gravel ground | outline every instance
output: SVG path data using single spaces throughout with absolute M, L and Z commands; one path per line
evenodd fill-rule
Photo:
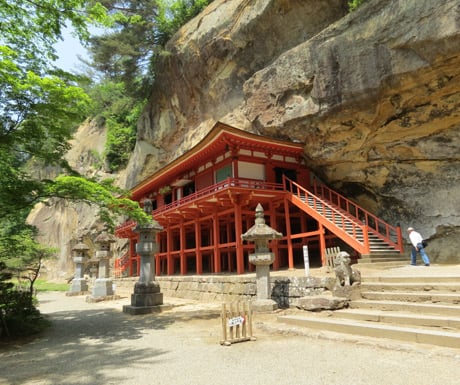
M 218 304 L 205 304 L 165 297 L 165 303 L 174 305 L 172 309 L 158 314 L 131 316 L 121 312 L 123 304 L 129 304 L 129 298 L 96 303 L 86 303 L 85 297 L 66 297 L 64 293 L 40 293 L 40 310 L 52 320 L 53 324 L 44 334 L 32 341 L 16 345 L 0 346 L 0 384 L 23 385 L 119 385 L 205 385 L 209 384 L 232 385 L 281 384 L 400 385 L 458 385 L 460 376 L 460 350 L 435 347 L 417 344 L 405 344 L 383 339 L 363 338 L 285 326 L 276 322 L 276 314 L 255 314 L 253 321 L 254 336 L 258 339 L 227 346 L 220 345 L 222 331 Z

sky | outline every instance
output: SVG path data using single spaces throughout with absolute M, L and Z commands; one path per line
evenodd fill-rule
M 59 59 L 55 62 L 58 67 L 69 72 L 83 72 L 79 70 L 83 65 L 78 58 L 80 56 L 84 58 L 88 58 L 86 49 L 82 46 L 78 39 L 72 36 L 71 30 L 66 28 L 62 33 L 63 41 L 61 41 L 55 46 Z
M 78 68 L 83 64 L 78 60 L 78 56 L 87 57 L 86 49 L 80 44 L 79 40 L 72 36 L 70 30 L 65 29 L 63 33 L 63 41 L 61 41 L 55 46 L 59 59 L 55 62 L 58 67 L 67 71 L 72 72 L 78 72 Z

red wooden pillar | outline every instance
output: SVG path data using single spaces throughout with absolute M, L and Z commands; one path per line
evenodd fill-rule
M 196 274 L 201 275 L 203 271 L 202 264 L 201 240 L 201 225 L 200 221 L 197 218 L 195 221 L 195 240 L 196 260 Z
M 213 258 L 214 262 L 214 272 L 216 273 L 220 273 L 221 271 L 221 260 L 220 255 L 219 228 L 219 220 L 217 210 L 216 210 L 213 216 L 213 246 L 214 254 Z
M 286 233 L 288 257 L 288 268 L 290 269 L 294 269 L 294 260 L 292 243 L 291 232 L 290 218 L 289 207 L 289 203 L 287 199 L 284 199 L 285 218 L 286 222 Z
M 227 247 L 227 267 L 229 272 L 231 272 L 234 270 L 233 261 L 232 255 L 229 249 Z M 232 237 L 231 230 L 231 225 L 228 220 L 225 226 L 226 228 L 226 242 L 224 243 L 229 243 Z
M 133 261 L 135 260 L 136 254 L 135 245 L 136 247 L 136 238 L 132 238 L 134 239 L 130 239 L 130 247 L 129 254 L 130 252 L 129 259 L 129 276 L 135 276 L 135 272 L 133 270 Z
M 166 230 L 166 234 L 167 240 L 166 239 L 167 247 L 167 275 L 173 275 L 174 273 L 174 266 L 172 258 L 172 231 L 169 225 Z
M 234 207 L 235 211 L 234 219 L 235 221 L 235 227 L 236 249 L 236 256 L 237 270 L 237 274 L 244 274 L 244 260 L 243 243 L 241 238 L 242 232 L 242 209 L 240 203 L 235 203 Z
M 185 252 L 186 245 L 185 234 L 184 222 L 182 220 L 179 227 L 180 247 L 180 274 L 182 275 L 186 275 L 187 273 L 187 266 Z
M 325 230 L 322 224 L 320 223 L 319 223 L 320 243 L 320 248 L 321 260 L 322 266 L 325 266 L 326 264 L 326 245 L 325 234 Z
M 156 242 L 158 249 L 156 250 L 158 250 L 155 256 L 155 273 L 156 275 L 160 275 L 161 269 L 160 264 L 161 260 L 160 259 L 159 254 L 161 251 L 161 240 L 160 233 L 156 233 Z
M 274 254 L 275 258 L 273 264 L 273 270 L 278 270 L 279 268 L 280 261 L 279 260 L 279 252 L 278 241 L 276 240 L 272 240 L 270 244 L 271 248 L 271 250 Z M 269 205 L 270 225 L 271 227 L 276 230 L 276 214 L 274 206 L 272 202 L 271 201 Z

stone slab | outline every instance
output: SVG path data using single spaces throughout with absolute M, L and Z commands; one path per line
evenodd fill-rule
M 127 314 L 134 315 L 138 315 L 155 313 L 159 313 L 163 311 L 170 310 L 171 310 L 173 306 L 172 305 L 164 304 L 160 304 L 162 305 L 150 306 L 140 306 L 124 305 L 123 308 L 123 312 Z

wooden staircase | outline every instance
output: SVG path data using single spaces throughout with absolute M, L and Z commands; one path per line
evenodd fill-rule
M 306 189 L 288 178 L 283 177 L 284 188 L 289 192 L 288 199 L 291 203 L 303 210 L 355 250 L 360 253 L 363 259 L 362 263 L 389 262 L 401 262 L 401 254 L 403 250 L 401 231 L 399 227 L 395 227 L 388 224 L 341 195 L 322 185 L 315 184 L 312 192 Z
M 460 276 L 447 276 L 443 275 L 419 276 L 396 276 L 364 277 L 361 286 L 361 298 L 351 301 L 348 309 L 315 313 L 305 312 L 277 317 L 279 322 L 304 327 L 362 336 L 384 338 L 454 348 L 460 348 Z M 421 265 L 412 269 L 425 269 Z

